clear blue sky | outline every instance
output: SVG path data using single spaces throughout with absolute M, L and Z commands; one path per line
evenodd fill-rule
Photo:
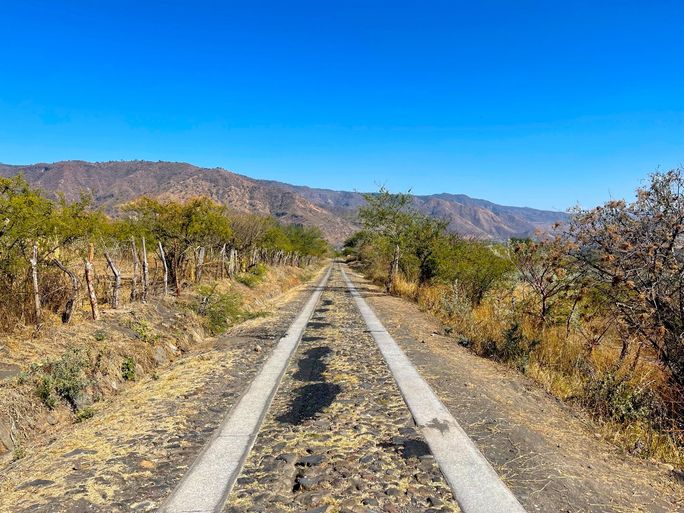
M 370 190 L 381 184 L 418 193 L 449 192 L 467 194 L 507 204 L 564 209 L 578 202 L 585 206 L 628 195 L 650 171 L 684 164 L 684 3 L 680 1 L 425 1 L 348 1 L 136 2 L 122 1 L 74 2 L 21 0 L 1 2 L 0 17 L 0 163 L 28 163 L 72 159 L 99 160 L 138 159 L 186 161 L 203 166 L 219 166 L 252 176 L 328 188 Z

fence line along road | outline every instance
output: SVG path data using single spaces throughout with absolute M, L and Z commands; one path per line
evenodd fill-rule
M 160 507 L 159 513 L 213 513 L 221 510 L 253 444 L 291 357 L 299 343 L 303 332 L 313 313 L 330 276 L 332 267 L 329 267 L 301 312 L 290 326 L 286 335 L 281 338 L 271 355 L 245 393 L 204 448 L 172 494 Z
M 341 267 L 343 278 L 384 358 L 388 365 L 412 415 L 428 444 L 460 507 L 464 513 L 525 513 L 524 509 L 513 494 L 501 480 L 496 472 L 446 408 L 388 332 Z

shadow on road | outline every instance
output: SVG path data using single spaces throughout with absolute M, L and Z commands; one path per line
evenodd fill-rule
M 288 411 L 275 419 L 280 422 L 297 425 L 316 416 L 320 412 L 332 404 L 336 397 L 341 391 L 341 387 L 336 384 L 325 382 L 324 373 L 327 367 L 326 357 L 333 352 L 329 346 L 318 346 L 309 349 L 301 356 L 297 363 L 298 369 L 292 378 L 296 380 L 310 383 L 297 389 L 297 394 L 290 404 Z M 304 338 L 305 341 L 314 341 L 322 337 L 309 336 Z
M 297 390 L 297 395 L 291 403 L 288 411 L 281 415 L 275 419 L 279 422 L 295 425 L 299 425 L 305 421 L 315 417 L 317 413 L 322 411 L 333 403 L 336 397 L 341 391 L 341 387 L 336 384 L 321 382 L 323 383 L 314 383 L 306 385 Z
M 326 363 L 323 359 L 332 352 L 330 348 L 326 346 L 321 346 L 309 349 L 304 353 L 304 357 L 298 361 L 298 370 L 294 375 L 294 379 L 301 381 L 313 382 L 324 381 L 323 373 L 327 367 Z

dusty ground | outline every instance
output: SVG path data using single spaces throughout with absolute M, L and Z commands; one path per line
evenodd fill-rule
M 47 435 L 26 446 L 27 456 L 3 468 L 0 474 L 0 513 L 50 512 L 55 513 L 153 511 L 175 486 L 221 419 L 249 383 L 277 340 L 281 337 L 311 292 L 310 286 L 300 286 L 282 295 L 268 306 L 275 314 L 245 322 L 212 342 L 202 350 L 196 350 L 177 360 L 159 373 L 156 379 L 148 378 L 128 388 L 125 392 L 109 401 L 96 404 L 95 418 L 68 426 L 53 435 Z
M 442 334 L 444 329 L 433 317 L 420 311 L 417 305 L 402 299 L 387 296 L 357 274 L 350 272 L 356 285 L 390 332 L 454 416 L 521 501 L 528 511 L 613 513 L 634 512 L 684 512 L 684 485 L 676 473 L 664 466 L 647 462 L 621 453 L 613 446 L 597 437 L 591 422 L 580 417 L 571 409 L 540 389 L 522 375 L 500 364 L 478 357 Z

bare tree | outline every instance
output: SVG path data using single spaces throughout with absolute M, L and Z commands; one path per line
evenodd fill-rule
M 543 239 L 537 241 L 527 240 L 514 242 L 509 253 L 512 262 L 519 274 L 522 281 L 529 285 L 538 298 L 538 305 L 537 316 L 542 326 L 546 324 L 555 298 L 568 290 L 570 286 L 578 277 L 577 273 L 568 272 L 567 243 L 559 236 Z
M 663 366 L 669 370 L 673 381 L 684 387 L 684 179 L 681 168 L 664 173 L 653 173 L 649 186 L 637 190 L 636 202 L 613 201 L 590 210 L 580 210 L 576 212 L 569 227 L 569 233 L 576 243 L 572 253 L 581 267 L 588 271 L 607 296 L 621 323 L 632 337 L 651 345 Z M 623 359 L 627 352 L 628 337 L 624 337 Z

